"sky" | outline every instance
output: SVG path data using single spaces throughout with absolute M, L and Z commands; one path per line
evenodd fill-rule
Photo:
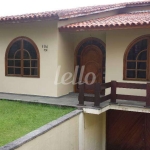
M 135 1 L 139 1 L 137 0 L 0 0 L 1 4 L 0 12 L 0 16 L 18 15 L 21 14 L 30 13 L 41 12 L 54 10 L 65 9 L 78 7 L 87 6 L 99 5 L 108 4 L 118 3 L 122 2 Z

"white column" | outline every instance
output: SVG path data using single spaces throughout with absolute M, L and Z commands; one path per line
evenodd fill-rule
M 84 150 L 84 113 L 81 113 L 79 116 L 79 150 Z

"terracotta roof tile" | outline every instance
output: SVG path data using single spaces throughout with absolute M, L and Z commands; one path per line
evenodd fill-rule
M 86 7 L 82 7 L 70 9 L 61 10 L 57 11 L 59 18 L 60 19 L 64 19 L 76 17 L 92 14 L 101 13 L 99 12 L 108 11 L 114 9 L 118 9 L 122 8 L 129 7 L 139 6 L 148 5 L 150 4 L 150 0 L 141 0 L 143 1 L 128 2 L 115 4 L 103 5 L 90 6 Z
M 123 8 L 127 5 L 124 3 L 120 3 L 120 4 L 104 5 L 90 6 L 86 7 L 82 7 L 71 9 L 62 10 L 58 10 L 57 12 L 59 16 L 59 19 L 65 19 L 77 17 L 82 16 L 93 14 L 99 13 L 107 10 L 116 9 Z
M 32 21 L 41 20 L 50 19 L 54 19 L 58 18 L 58 14 L 55 12 L 44 12 L 40 13 L 36 13 L 26 14 L 20 15 L 10 16 L 0 17 L 0 22 L 12 22 L 10 23 L 15 22 L 25 22 Z
M 102 29 L 106 27 L 119 27 L 124 26 L 122 27 L 130 26 L 134 26 L 138 25 L 139 26 L 146 25 L 150 25 L 150 11 L 144 11 L 142 12 L 134 12 L 127 14 L 121 14 L 107 17 L 95 19 L 87 21 L 86 21 L 75 23 L 60 27 L 60 31 L 62 29 L 68 30 L 66 29 L 80 29 L 93 28 L 97 28 Z
M 114 9 L 118 9 L 128 7 L 141 6 L 146 5 L 150 5 L 150 0 L 144 0 L 135 2 L 121 3 L 117 4 L 101 5 L 94 6 L 82 7 L 70 9 L 67 9 L 55 11 L 51 11 L 38 13 L 26 14 L 22 15 L 8 16 L 4 17 L 0 17 L 0 22 L 14 22 L 27 21 L 38 20 L 47 19 L 51 19 L 59 17 L 60 21 L 61 19 L 65 19 L 72 18 L 82 16 L 93 14 L 100 13 L 106 11 L 108 11 Z

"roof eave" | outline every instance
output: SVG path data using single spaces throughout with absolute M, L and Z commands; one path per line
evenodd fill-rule
M 104 31 L 108 30 L 112 30 L 125 29 L 131 29 L 146 28 L 150 28 L 150 24 L 146 24 L 148 25 L 129 25 L 115 26 L 109 26 L 101 27 L 103 26 L 99 27 L 80 27 L 68 28 L 60 27 L 59 30 L 61 32 L 77 32 L 92 31 L 102 31 L 106 30 Z
M 2 23 L 5 24 L 9 23 L 12 24 L 22 23 L 35 22 L 48 21 L 55 20 L 59 20 L 59 18 L 57 14 L 52 14 L 51 16 L 47 17 L 38 17 L 30 18 L 32 17 L 24 18 L 20 17 L 11 19 L 12 18 L 9 19 L 1 18 L 0 23 L 1 25 Z

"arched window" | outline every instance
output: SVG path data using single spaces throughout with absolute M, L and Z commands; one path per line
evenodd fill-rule
M 5 65 L 6 65 L 5 69 L 5 73 L 7 76 L 11 76 L 28 77 L 39 77 L 39 52 L 37 47 L 34 42 L 30 39 L 26 37 L 17 37 L 19 38 L 15 38 L 8 46 L 7 51 L 6 49 L 5 61 Z
M 125 53 L 124 58 L 124 79 L 131 80 L 150 80 L 150 36 L 142 36 L 133 41 L 128 47 Z

